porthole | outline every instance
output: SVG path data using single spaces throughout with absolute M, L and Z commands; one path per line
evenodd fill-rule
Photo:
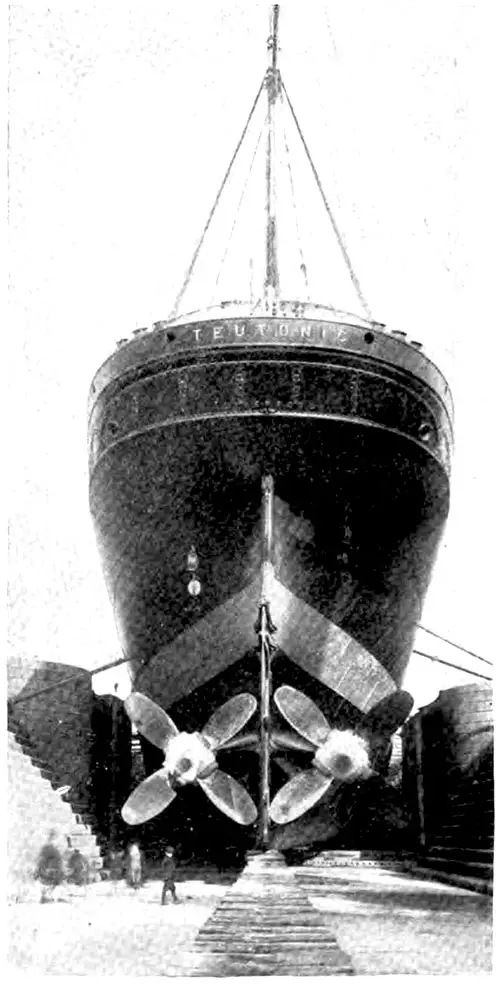
M 418 432 L 419 437 L 421 441 L 425 443 L 429 443 L 433 436 L 433 429 L 430 423 L 424 422 L 419 425 Z
M 374 334 L 371 332 L 366 332 L 364 336 L 364 340 L 367 344 L 371 344 L 374 342 L 375 338 Z

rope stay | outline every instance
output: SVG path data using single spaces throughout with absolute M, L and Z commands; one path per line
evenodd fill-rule
M 299 122 L 278 68 L 278 32 L 279 4 L 274 4 L 270 10 L 270 36 L 268 40 L 269 64 L 256 96 L 243 130 L 221 184 L 181 287 L 167 321 L 177 319 L 182 302 L 192 279 L 193 272 L 221 198 L 246 135 L 263 90 L 267 95 L 266 207 L 267 219 L 266 242 L 266 270 L 264 288 L 266 299 L 276 301 L 279 294 L 279 278 L 277 260 L 277 230 L 275 172 L 275 108 L 278 101 L 284 108 L 288 108 L 297 131 L 331 225 L 344 262 L 362 308 L 369 321 L 373 321 L 373 316 L 354 269 L 342 235 L 332 212 Z M 309 297 L 309 280 L 300 235 L 296 197 L 290 161 L 290 150 L 286 137 L 286 129 L 283 125 L 287 164 L 291 189 L 297 236 L 297 241 L 301 262 L 301 270 Z M 218 286 L 238 217 L 238 213 L 246 190 L 246 181 L 226 249 L 221 262 L 214 289 Z M 328 20 L 329 33 L 333 44 L 330 25 Z
M 175 320 L 178 314 L 179 308 L 181 304 L 192 277 L 193 271 L 197 261 L 220 200 L 225 188 L 234 164 L 246 135 L 264 87 L 265 79 L 261 83 L 243 130 L 236 147 L 208 217 L 200 239 L 194 253 L 183 283 L 177 296 L 173 307 L 168 319 L 170 321 Z
M 417 624 L 417 628 L 455 648 L 471 656 L 476 659 L 481 661 L 493 667 L 494 666 L 493 662 L 483 657 L 478 655 L 466 648 L 429 629 L 418 623 Z
M 74 673 L 58 681 L 21 696 L 10 699 L 8 703 L 13 706 L 44 694 L 74 682 L 81 677 L 81 669 L 79 673 Z M 132 657 L 121 657 L 88 671 L 91 677 L 107 670 L 113 668 L 123 665 L 132 661 Z
M 298 248 L 301 261 L 301 271 L 303 275 L 307 294 L 307 300 L 310 301 L 310 290 L 306 263 L 301 241 L 298 217 L 298 211 L 295 192 L 295 188 L 291 164 L 291 156 L 286 134 L 286 130 L 283 125 L 283 136 L 286 155 L 287 168 L 291 190 L 292 202 L 294 213 Z M 282 92 L 280 90 L 280 103 L 284 107 L 284 102 Z
M 12 706 L 51 691 L 74 681 L 80 677 L 80 673 L 75 673 L 62 679 L 23 696 L 10 699 L 8 703 Z M 412 653 L 457 670 L 486 680 L 491 681 L 492 677 L 486 675 L 421 651 L 413 648 Z M 420 625 L 416 626 L 421 629 L 477 659 L 482 661 L 493 667 L 493 663 L 464 648 Z M 124 656 L 94 669 L 89 670 L 90 675 L 93 676 L 109 669 L 131 662 L 133 658 Z
M 288 94 L 285 84 L 282 81 L 282 87 L 294 122 L 300 137 L 305 152 L 333 230 L 343 258 L 359 300 L 369 320 L 373 322 L 374 318 L 362 290 L 348 253 L 342 236 L 331 209 L 306 141 Z
M 467 674 L 492 682 L 492 677 L 486 675 L 450 662 L 416 649 L 413 649 L 412 652 L 417 655 L 422 656 L 430 660 L 460 671 Z
M 263 135 L 265 126 L 264 122 L 261 127 L 254 151 L 247 173 L 241 194 L 236 208 L 235 215 L 229 235 L 226 247 L 220 265 L 214 287 L 214 293 L 212 296 L 211 303 L 215 302 L 215 290 L 217 289 L 234 233 L 238 220 L 241 207 L 248 185 L 248 184 Z
M 327 26 L 327 32 L 329 36 L 334 55 L 336 57 L 338 57 L 337 49 L 334 38 L 329 14 L 327 5 L 325 4 L 323 8 Z

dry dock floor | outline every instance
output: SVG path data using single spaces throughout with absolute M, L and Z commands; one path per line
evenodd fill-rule
M 237 912 L 243 897 L 242 879 L 230 886 L 215 875 L 211 879 L 188 877 L 179 883 L 179 904 L 160 905 L 161 882 L 149 880 L 136 893 L 123 883 L 101 882 L 83 890 L 63 888 L 54 903 L 40 906 L 38 885 L 34 885 L 32 899 L 9 905 L 8 962 L 13 977 L 32 974 L 67 975 L 187 976 L 225 976 L 259 972 L 245 946 L 259 950 L 260 943 L 254 934 L 237 934 L 238 966 L 225 962 L 225 940 L 231 931 L 233 899 Z M 323 926 L 331 953 L 337 944 L 342 958 L 329 974 L 372 975 L 403 974 L 438 975 L 489 975 L 492 971 L 492 898 L 460 888 L 377 867 L 310 869 L 286 869 L 289 899 L 303 898 L 314 931 Z M 293 948 L 293 925 L 298 922 L 286 901 L 286 893 L 278 887 L 272 904 L 278 912 L 283 898 L 283 924 L 290 922 L 288 954 L 281 957 L 280 944 L 272 942 L 272 928 L 267 927 L 268 950 L 272 956 L 266 975 L 290 974 L 290 952 Z M 296 975 L 312 975 L 319 946 L 304 936 L 297 946 L 308 949 L 303 971 L 296 962 Z M 246 906 L 258 908 L 260 896 L 269 899 L 271 872 L 262 872 L 262 890 L 254 882 Z M 222 924 L 224 928 L 221 936 L 209 927 Z M 321 975 L 324 966 L 318 958 L 317 975 Z

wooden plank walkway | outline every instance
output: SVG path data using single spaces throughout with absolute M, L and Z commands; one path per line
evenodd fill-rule
M 178 882 L 179 905 L 160 906 L 161 880 L 153 877 L 136 893 L 123 883 L 100 882 L 89 886 L 84 896 L 64 893 L 64 904 L 40 906 L 38 885 L 34 883 L 32 901 L 9 905 L 9 964 L 14 971 L 56 974 L 184 977 L 373 975 L 492 975 L 492 899 L 486 895 L 410 875 L 399 862 L 361 863 L 360 858 L 325 854 L 311 863 L 287 869 L 279 857 L 251 857 L 245 870 L 230 887 L 226 875 L 221 878 L 216 872 L 185 870 Z
M 340 948 L 331 928 L 331 920 L 321 912 L 315 910 L 304 890 L 297 882 L 293 871 L 287 868 L 281 856 L 270 851 L 268 855 L 252 855 L 245 870 L 235 884 L 219 902 L 192 945 L 189 963 L 184 972 L 190 976 L 219 977 L 242 976 L 316 976 L 349 975 L 353 973 L 350 959 Z

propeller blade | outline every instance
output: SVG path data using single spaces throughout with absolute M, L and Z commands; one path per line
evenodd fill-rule
M 153 744 L 163 750 L 171 738 L 178 734 L 178 729 L 168 714 L 153 701 L 140 693 L 133 692 L 124 702 L 125 709 L 131 721 L 142 735 Z
M 225 751 L 237 749 L 259 751 L 259 737 L 255 734 L 249 734 L 245 735 L 238 735 L 228 741 L 224 742 L 223 746 L 220 747 L 220 751 Z
M 302 771 L 283 786 L 272 801 L 269 812 L 270 818 L 277 824 L 286 824 L 296 819 L 311 808 L 324 794 L 333 782 L 332 778 L 315 769 Z
M 253 823 L 257 817 L 257 809 L 248 793 L 242 785 L 232 777 L 218 769 L 206 778 L 197 780 L 207 796 L 215 806 L 234 821 L 245 826 Z
M 364 726 L 374 732 L 385 735 L 392 735 L 403 724 L 411 712 L 414 702 L 411 696 L 408 692 L 401 690 L 391 694 L 385 697 L 368 712 L 365 717 Z
M 287 685 L 278 688 L 273 698 L 281 713 L 293 728 L 317 748 L 327 740 L 331 729 L 326 719 L 321 711 L 311 699 L 301 692 Z
M 123 807 L 121 813 L 126 823 L 133 825 L 143 823 L 154 817 L 165 809 L 177 795 L 170 785 L 168 778 L 168 773 L 166 769 L 160 769 L 143 781 L 129 797 Z
M 283 749 L 304 752 L 312 752 L 316 750 L 317 746 L 311 742 L 304 738 L 292 733 L 280 732 L 273 731 L 271 737 L 271 747 L 277 749 Z
M 233 697 L 216 710 L 202 730 L 202 734 L 209 742 L 212 747 L 217 749 L 236 735 L 244 726 L 256 710 L 257 704 L 256 698 L 247 692 Z

